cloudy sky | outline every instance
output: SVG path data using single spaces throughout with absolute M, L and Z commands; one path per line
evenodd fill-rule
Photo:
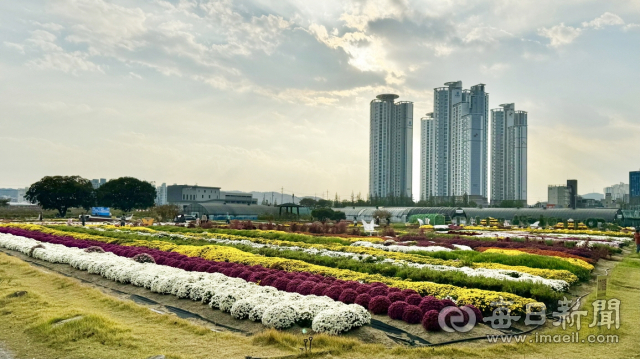
M 368 104 L 378 93 L 391 92 L 415 104 L 414 120 L 432 110 L 433 89 L 448 81 L 461 80 L 466 88 L 478 83 L 487 84 L 492 109 L 510 101 L 529 113 L 529 203 L 546 200 L 546 186 L 577 177 L 581 193 L 601 192 L 604 186 L 628 180 L 628 171 L 640 169 L 640 90 L 640 2 L 629 0 L 595 1 L 570 0 L 428 1 L 392 0 L 308 0 L 190 1 L 21 0 L 0 2 L 0 187 L 23 187 L 46 175 L 81 175 L 87 178 L 133 176 L 151 181 L 220 186 L 224 189 L 295 192 L 297 196 L 337 192 L 343 199 L 353 192 L 368 192 Z M 414 193 L 418 195 L 419 128 L 415 126 Z

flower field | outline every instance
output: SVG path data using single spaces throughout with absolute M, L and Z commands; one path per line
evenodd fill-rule
M 574 286 L 588 279 L 598 260 L 611 254 L 601 246 L 573 246 L 537 240 L 508 241 L 469 237 L 401 237 L 392 245 L 383 245 L 380 239 L 329 237 L 261 230 L 222 230 L 208 231 L 178 227 L 117 227 L 105 225 L 86 228 L 67 226 L 44 226 L 24 224 L 0 224 L 0 247 L 18 251 L 44 261 L 67 264 L 78 269 L 101 275 L 105 278 L 204 303 L 237 319 L 261 322 L 266 327 L 284 329 L 297 325 L 322 333 L 339 334 L 370 323 L 371 315 L 387 315 L 390 319 L 423 326 L 426 331 L 440 330 L 437 315 L 448 307 L 467 307 L 480 317 L 492 313 L 492 303 L 505 300 L 514 313 L 523 313 L 528 304 L 543 303 L 550 308 Z

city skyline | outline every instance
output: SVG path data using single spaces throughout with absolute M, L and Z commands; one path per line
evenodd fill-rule
M 636 61 L 640 50 L 627 46 L 640 40 L 640 5 L 635 3 L 537 2 L 496 3 L 375 1 L 321 2 L 286 1 L 269 4 L 257 1 L 224 2 L 159 2 L 82 0 L 49 2 L 29 0 L 0 3 L 0 92 L 2 168 L 0 187 L 22 188 L 47 175 L 80 175 L 86 178 L 114 178 L 126 176 L 172 183 L 207 183 L 241 191 L 285 189 L 303 197 L 337 192 L 341 197 L 368 192 L 368 103 L 379 93 L 395 93 L 414 103 L 415 120 L 433 109 L 433 88 L 451 79 L 463 79 L 466 84 L 489 84 L 493 105 L 508 101 L 536 116 L 528 134 L 529 169 L 528 202 L 546 201 L 548 184 L 561 183 L 567 178 L 579 178 L 584 194 L 627 180 L 628 172 L 639 165 L 616 159 L 640 150 L 634 91 L 621 91 L 638 72 Z M 413 171 L 413 197 L 419 197 L 420 172 Z M 413 154 L 420 151 L 420 131 L 413 131 Z M 417 154 L 413 159 L 413 168 L 420 168 Z

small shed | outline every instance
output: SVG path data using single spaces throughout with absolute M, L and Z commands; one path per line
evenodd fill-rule
M 283 208 L 284 210 L 285 216 L 287 216 L 295 213 L 299 218 L 300 214 L 300 208 L 305 206 L 303 206 L 293 203 L 284 203 L 282 204 L 274 206 L 279 209 L 279 216 L 283 216 Z

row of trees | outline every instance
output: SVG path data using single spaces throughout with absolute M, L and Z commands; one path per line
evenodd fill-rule
M 145 209 L 155 206 L 156 190 L 150 183 L 131 177 L 126 177 L 110 180 L 97 189 L 93 188 L 90 180 L 77 176 L 46 176 L 39 181 L 31 185 L 25 195 L 25 199 L 40 206 L 46 210 L 57 210 L 60 216 L 64 217 L 70 208 L 83 208 L 87 210 L 95 206 L 108 207 L 121 210 L 125 212 L 129 212 L 135 209 Z

